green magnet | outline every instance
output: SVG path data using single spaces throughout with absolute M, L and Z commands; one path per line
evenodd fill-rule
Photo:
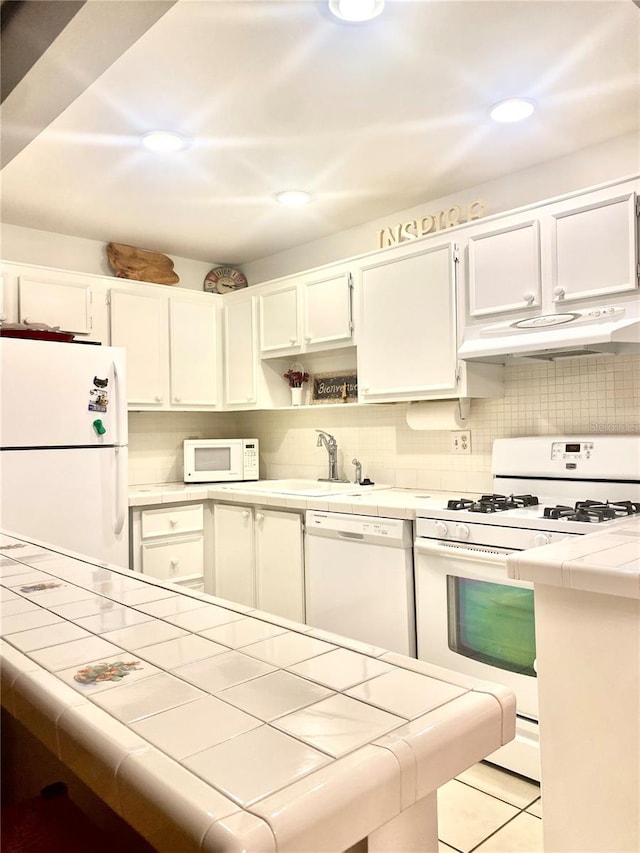
M 106 428 L 103 423 L 102 419 L 97 419 L 93 421 L 93 426 L 95 430 L 98 435 L 102 435 L 106 433 Z

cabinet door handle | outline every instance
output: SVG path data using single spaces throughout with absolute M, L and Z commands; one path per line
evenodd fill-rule
M 534 294 L 530 292 L 527 292 L 523 294 L 523 298 L 527 305 L 531 305 L 534 303 L 535 299 L 535 294 Z
M 248 510 L 244 510 L 243 512 L 242 510 L 242 518 L 246 519 L 248 518 L 250 514 Z
M 178 402 L 177 403 L 181 402 L 181 397 L 177 396 L 174 397 L 174 402 Z
M 563 300 L 566 293 L 566 292 L 565 288 L 561 287 L 556 287 L 553 292 L 555 299 L 554 301 L 559 301 Z
M 155 401 L 158 402 L 162 402 L 162 398 L 163 399 L 161 395 L 155 395 L 154 398 Z
M 171 559 L 170 562 L 170 566 L 172 571 L 176 570 L 179 564 L 179 560 L 175 559 Z
M 312 339 L 311 336 L 307 336 L 306 335 L 305 340 L 306 343 L 310 343 Z
M 256 521 L 260 521 L 264 520 L 264 514 L 262 513 L 256 513 L 256 517 L 255 515 Z
M 170 519 L 169 522 L 171 527 L 175 527 L 176 526 L 178 522 L 177 519 Z
M 290 338 L 290 342 L 292 346 L 293 345 L 297 344 L 297 338 Z
M 249 402 L 253 402 L 255 401 L 255 397 L 251 395 L 248 395 L 246 398 L 247 401 Z

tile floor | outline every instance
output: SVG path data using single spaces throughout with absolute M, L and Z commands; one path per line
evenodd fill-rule
M 438 794 L 439 853 L 451 853 L 451 851 L 487 853 L 543 853 L 540 785 L 487 763 L 483 762 L 475 765 L 439 789 Z

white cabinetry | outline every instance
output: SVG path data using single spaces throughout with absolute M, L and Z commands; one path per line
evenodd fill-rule
M 357 352 L 359 395 L 362 401 L 418 400 L 441 396 L 454 396 L 457 390 L 456 355 L 455 268 L 453 243 L 434 246 L 423 243 L 419 249 L 412 247 L 381 252 L 362 263 L 359 285 L 359 306 Z
M 219 306 L 207 296 L 206 301 L 200 300 L 196 302 L 172 296 L 169 301 L 169 339 L 171 403 L 173 407 L 205 409 L 219 407 L 220 365 L 221 360 Z
M 539 307 L 541 303 L 540 225 L 537 219 L 528 215 L 501 220 L 498 227 L 476 231 L 468 238 L 468 278 L 469 312 L 472 317 L 477 317 L 511 311 Z
M 260 294 L 260 350 L 263 358 L 284 355 L 318 351 L 352 345 L 353 329 L 351 304 L 352 276 L 348 267 L 342 265 L 317 270 L 288 278 L 281 283 L 265 285 Z
M 219 406 L 220 366 L 219 304 L 216 297 L 208 294 L 199 299 L 182 295 L 169 297 L 159 294 L 149 286 L 134 291 L 112 288 L 110 296 L 111 318 L 111 344 L 127 348 L 127 382 L 129 407 L 133 409 L 188 409 L 204 410 L 215 409 Z
M 107 312 L 104 296 L 106 288 L 102 277 L 75 272 L 27 266 L 4 262 L 1 267 L 6 291 L 4 315 L 8 322 L 43 323 L 57 327 L 78 337 L 107 343 Z
M 254 408 L 257 404 L 257 362 L 256 341 L 257 337 L 256 322 L 256 302 L 254 296 L 246 295 L 246 291 L 237 291 L 224 296 L 223 305 L 224 386 L 224 399 L 225 407 L 242 408 Z
M 299 513 L 278 511 L 265 508 L 236 505 L 216 504 L 214 508 L 214 551 L 215 595 L 252 607 L 256 607 L 304 623 L 304 582 L 302 517 Z
M 511 312 L 519 318 L 534 317 L 540 314 L 563 311 L 563 303 L 575 304 L 580 301 L 593 305 L 594 298 L 606 302 L 616 295 L 617 301 L 638 293 L 637 182 L 630 181 L 494 219 L 491 225 L 479 223 L 466 230 L 461 239 L 466 235 L 467 324 L 473 325 L 489 318 Z
M 630 188 L 624 189 L 618 188 L 614 191 L 595 192 L 552 207 L 550 211 L 550 251 L 551 257 L 550 286 L 553 302 L 570 302 L 595 297 L 607 300 L 611 295 L 638 290 L 636 193 Z
M 211 513 L 207 503 L 185 503 L 159 508 L 136 508 L 131 511 L 131 565 L 133 570 L 164 580 L 169 580 L 194 589 L 212 592 L 211 561 L 209 554 L 210 544 Z
M 260 345 L 262 356 L 287 352 L 299 351 L 301 344 L 299 333 L 298 302 L 298 284 L 292 283 L 284 286 L 266 288 L 259 296 L 260 308 Z

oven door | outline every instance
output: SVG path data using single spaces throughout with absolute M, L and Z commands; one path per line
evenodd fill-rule
M 538 721 L 537 685 L 535 670 L 535 634 L 533 584 L 513 580 L 507 577 L 506 558 L 511 550 L 417 538 L 415 545 L 417 648 L 419 659 L 482 679 L 504 684 L 516 693 L 518 715 Z

